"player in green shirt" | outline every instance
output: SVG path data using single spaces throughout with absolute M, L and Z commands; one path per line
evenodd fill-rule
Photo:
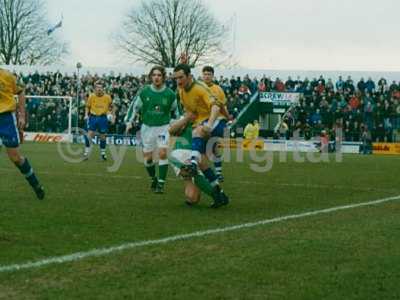
M 169 134 L 168 130 L 172 115 L 174 112 L 178 117 L 179 113 L 175 92 L 165 86 L 166 72 L 164 67 L 156 66 L 150 70 L 149 76 L 151 80 L 151 84 L 143 87 L 138 93 L 135 99 L 131 104 L 126 115 L 125 120 L 128 133 L 137 115 L 140 115 L 142 122 L 142 126 L 140 131 L 143 149 L 145 167 L 151 179 L 151 189 L 157 193 L 163 193 L 168 170 L 168 163 L 167 152 L 169 145 Z M 156 148 L 158 149 L 159 162 L 158 160 L 159 170 L 158 178 L 156 175 L 156 170 L 153 158 Z
M 218 185 L 213 187 L 200 171 L 192 177 L 190 171 L 192 147 L 192 126 L 190 114 L 186 114 L 182 118 L 172 123 L 169 129 L 171 135 L 177 136 L 174 148 L 170 155 L 169 160 L 174 169 L 176 175 L 181 177 L 184 181 L 185 188 L 186 204 L 191 205 L 197 204 L 200 201 L 201 191 L 213 198 L 212 208 L 217 208 L 221 206 L 229 204 L 229 199 Z

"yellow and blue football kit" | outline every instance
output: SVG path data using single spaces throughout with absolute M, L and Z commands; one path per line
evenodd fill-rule
M 107 134 L 108 128 L 108 120 L 107 115 L 110 111 L 112 103 L 112 99 L 110 95 L 106 94 L 99 96 L 95 94 L 91 94 L 88 99 L 86 105 L 87 110 L 89 115 L 87 126 L 87 130 L 94 132 L 98 132 L 102 135 Z M 100 151 L 102 159 L 106 161 L 106 139 L 102 138 L 100 140 Z M 86 148 L 84 154 L 86 160 L 88 156 L 90 151 L 90 142 L 89 138 L 85 136 L 85 144 Z
M 14 95 L 18 94 L 22 92 L 22 88 L 17 85 L 17 80 L 14 75 L 7 71 L 0 68 L 0 137 L 5 147 L 10 148 L 17 148 L 20 143 L 19 133 L 17 125 L 16 116 L 16 101 Z
M 19 134 L 16 117 L 16 102 L 14 96 L 23 92 L 23 88 L 17 84 L 17 80 L 15 76 L 9 72 L 3 69 L 0 69 L 0 139 L 4 145 L 6 147 L 10 149 L 14 148 L 18 148 L 20 143 Z M 18 162 L 13 161 L 17 167 L 35 192 L 38 199 L 43 199 L 45 195 L 43 188 L 40 184 L 27 158 L 20 157 Z
M 108 125 L 107 114 L 110 110 L 110 105 L 111 107 L 112 101 L 110 95 L 106 94 L 100 96 L 94 95 L 96 94 L 91 94 L 88 99 L 86 106 L 90 115 L 88 121 L 88 130 L 93 131 L 97 131 L 102 134 L 106 134 L 108 130 Z

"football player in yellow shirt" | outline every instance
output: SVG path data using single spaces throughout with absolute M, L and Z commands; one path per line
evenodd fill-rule
M 257 120 L 254 120 L 253 123 L 248 123 L 245 128 L 244 131 L 244 135 L 245 139 L 251 140 L 255 140 L 258 138 L 259 134 L 259 125 Z
M 26 115 L 25 108 L 25 96 L 23 87 L 17 85 L 17 81 L 15 76 L 6 70 L 0 68 L 0 138 L 6 149 L 7 154 L 9 158 L 16 166 L 25 177 L 28 182 L 33 189 L 38 199 L 42 200 L 45 196 L 44 190 L 37 178 L 27 158 L 23 157 L 20 153 L 19 149 L 20 141 L 20 131 L 22 132 L 25 126 L 25 119 Z M 16 95 L 18 95 L 18 109 L 14 96 Z M 16 116 L 18 112 L 18 122 Z
M 101 157 L 104 161 L 107 159 L 106 154 L 106 136 L 108 129 L 108 116 L 111 115 L 112 117 L 112 101 L 111 96 L 105 93 L 104 94 L 103 83 L 99 81 L 95 83 L 95 92 L 89 96 L 86 104 L 85 115 L 85 120 L 87 120 L 88 133 L 88 137 L 85 138 L 85 144 L 86 146 L 84 154 L 85 159 L 88 159 L 91 148 L 90 140 L 94 138 L 96 132 L 99 132 L 100 136 L 100 145 Z
M 219 187 L 218 177 L 215 173 L 209 166 L 208 159 L 206 155 L 206 150 L 214 144 L 207 145 L 207 141 L 211 138 L 223 135 L 224 125 L 218 121 L 218 117 L 223 106 L 219 99 L 213 95 L 209 88 L 202 82 L 197 81 L 192 78 L 190 67 L 186 64 L 180 64 L 174 68 L 174 76 L 177 82 L 178 88 L 177 95 L 185 111 L 194 115 L 192 138 L 192 149 L 190 169 L 190 173 L 193 177 L 198 173 L 198 169 L 200 169 L 213 187 Z M 213 203 L 212 207 L 217 207 L 230 203 L 227 197 L 226 201 Z M 215 141 L 210 140 L 215 143 Z
M 218 99 L 219 103 L 221 103 L 221 111 L 218 116 L 217 119 L 223 128 L 219 133 L 218 138 L 223 138 L 223 134 L 226 128 L 227 121 L 229 116 L 226 106 L 226 98 L 225 94 L 223 90 L 219 85 L 214 83 L 214 68 L 210 66 L 205 66 L 202 70 L 202 79 L 211 91 L 214 96 Z M 214 156 L 214 164 L 216 173 L 220 182 L 224 182 L 224 178 L 222 174 L 222 160 L 223 162 L 222 154 L 220 150 L 220 142 L 214 144 L 213 152 Z

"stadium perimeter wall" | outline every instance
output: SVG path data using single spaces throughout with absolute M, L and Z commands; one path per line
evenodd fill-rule
M 256 144 L 256 149 L 277 152 L 291 152 L 295 151 L 304 152 L 319 152 L 318 140 L 310 141 L 273 140 L 263 139 L 259 139 Z M 66 134 L 42 133 L 38 132 L 28 132 L 24 134 L 24 140 L 27 141 L 37 143 L 48 143 L 71 142 L 83 144 L 83 136 L 79 135 L 75 135 L 72 137 Z M 128 146 L 136 146 L 138 142 L 135 136 L 115 135 L 108 135 L 107 140 L 107 145 Z M 395 154 L 400 155 L 400 143 L 377 143 L 373 145 L 374 154 Z M 343 142 L 341 147 L 342 153 L 351 154 L 359 154 L 362 143 L 358 142 Z M 225 145 L 233 149 L 240 147 L 246 150 L 251 148 L 252 144 L 245 140 L 241 139 L 233 139 L 225 141 Z M 97 136 L 93 140 L 93 144 L 99 144 L 99 140 Z

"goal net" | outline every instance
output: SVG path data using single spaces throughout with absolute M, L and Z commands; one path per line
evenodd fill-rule
M 29 141 L 48 142 L 71 141 L 72 137 L 72 128 L 77 122 L 77 109 L 72 97 L 62 96 L 42 96 L 26 95 L 26 105 L 27 119 L 25 131 L 25 139 Z

